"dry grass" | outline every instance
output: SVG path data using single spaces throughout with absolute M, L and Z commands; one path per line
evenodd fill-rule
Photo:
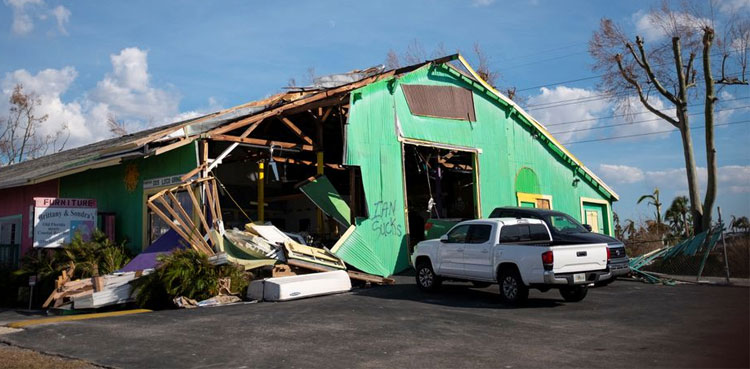
M 45 369 L 49 368 L 64 369 L 78 369 L 101 368 L 90 363 L 73 359 L 68 359 L 56 356 L 43 354 L 30 350 L 15 347 L 3 344 L 0 344 L 0 369 L 13 368 Z

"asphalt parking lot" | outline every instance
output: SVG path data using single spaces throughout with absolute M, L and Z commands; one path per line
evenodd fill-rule
M 464 284 L 447 284 L 440 293 L 428 294 L 419 292 L 409 277 L 398 277 L 398 285 L 360 289 L 347 294 L 280 303 L 260 303 L 188 310 L 176 310 L 29 327 L 21 332 L 0 335 L 0 341 L 44 352 L 83 359 L 100 365 L 129 368 L 353 367 L 580 367 L 748 367 L 750 340 L 750 288 L 684 285 L 659 286 L 621 280 L 605 288 L 593 289 L 581 303 L 565 303 L 554 290 L 544 294 L 532 290 L 528 306 L 512 308 L 499 303 L 496 286 L 475 290 Z

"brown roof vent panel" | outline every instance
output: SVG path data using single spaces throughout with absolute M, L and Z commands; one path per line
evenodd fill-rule
M 410 110 L 413 115 L 470 121 L 476 121 L 476 117 L 474 108 L 473 95 L 470 90 L 458 87 L 444 86 L 420 85 L 402 85 L 402 89 L 406 98 Z

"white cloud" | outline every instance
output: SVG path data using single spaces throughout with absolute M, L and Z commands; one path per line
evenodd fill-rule
M 29 13 L 27 6 L 43 5 L 43 0 L 4 0 L 6 5 L 12 8 L 13 18 L 11 29 L 16 35 L 24 35 L 29 33 L 33 30 L 34 26 L 32 17 Z
M 668 137 L 669 133 L 659 134 L 654 134 L 657 132 L 665 131 L 675 128 L 671 124 L 661 119 L 646 108 L 636 96 L 630 96 L 619 102 L 615 110 L 621 112 L 628 114 L 625 118 L 613 122 L 612 136 L 619 136 L 644 135 L 634 137 L 626 140 L 653 140 Z M 664 102 L 660 99 L 652 97 L 648 100 L 651 106 L 671 117 L 675 117 L 675 108 L 666 109 Z
M 137 48 L 127 48 L 116 54 L 111 55 L 112 71 L 101 80 L 93 90 L 70 102 L 64 102 L 62 96 L 74 82 L 78 74 L 75 68 L 69 66 L 58 69 L 46 69 L 34 74 L 22 69 L 6 74 L 1 84 L 0 111 L 7 111 L 8 99 L 14 86 L 19 83 L 23 85 L 25 91 L 35 93 L 41 101 L 37 111 L 39 116 L 46 114 L 50 117 L 38 132 L 41 135 L 53 133 L 65 125 L 69 128 L 70 136 L 67 147 L 73 147 L 108 138 L 112 136 L 106 119 L 112 116 L 125 123 L 125 127 L 131 132 L 158 125 L 202 115 L 201 111 L 179 113 L 178 108 L 180 97 L 177 93 L 157 88 L 151 85 L 148 73 L 147 53 Z M 209 100 L 209 109 L 216 108 L 216 100 Z
M 118 54 L 110 55 L 113 72 L 104 77 L 90 93 L 90 98 L 96 102 L 106 104 L 112 112 L 120 119 L 144 119 L 152 122 L 161 122 L 165 117 L 177 115 L 180 96 L 175 92 L 156 88 L 151 86 L 148 71 L 147 52 L 136 48 L 125 48 Z
M 476 7 L 481 7 L 488 6 L 494 3 L 496 1 L 494 0 L 472 0 L 472 5 Z
M 70 10 L 63 6 L 59 5 L 52 10 L 52 13 L 56 20 L 58 29 L 62 34 L 67 35 L 68 33 L 65 27 L 69 21 L 71 14 Z
M 532 108 L 539 105 L 540 109 L 534 109 L 532 113 L 536 119 L 546 126 L 553 125 L 557 123 L 570 122 L 574 123 L 561 125 L 552 130 L 555 137 L 563 142 L 587 136 L 592 132 L 588 130 L 597 124 L 597 115 L 609 109 L 611 105 L 604 99 L 599 99 L 599 93 L 593 90 L 558 86 L 552 89 L 544 87 L 540 89 L 540 94 L 529 98 L 527 105 Z M 584 99 L 581 103 L 567 104 L 563 102 Z M 556 102 L 560 102 L 561 106 L 554 106 Z M 547 108 L 540 108 L 544 106 L 552 106 Z
M 619 184 L 626 184 L 639 182 L 644 179 L 644 172 L 640 168 L 624 165 L 619 165 L 601 164 L 598 171 L 606 181 Z
M 639 11 L 632 15 L 632 19 L 638 35 L 644 38 L 646 42 L 658 41 L 676 34 L 684 34 L 684 30 L 696 30 L 701 28 L 702 26 L 711 24 L 711 20 L 704 18 L 700 18 L 688 13 L 677 12 L 673 12 L 674 17 L 667 20 L 661 20 L 654 16 L 651 12 L 643 11 Z
M 50 10 L 43 0 L 4 0 L 5 4 L 12 9 L 12 20 L 11 31 L 17 35 L 26 35 L 32 32 L 35 26 L 34 22 L 34 18 L 43 21 L 48 20 L 50 15 L 53 16 L 57 24 L 57 28 L 60 33 L 64 35 L 68 34 L 65 27 L 68 23 L 72 14 L 70 10 L 64 6 L 60 5 Z
M 720 166 L 717 171 L 717 180 L 720 192 L 726 190 L 732 193 L 750 193 L 750 165 L 747 166 L 735 165 Z M 687 180 L 685 167 L 684 168 L 670 169 L 650 171 L 645 171 L 645 182 L 660 188 L 678 191 L 683 191 L 687 190 Z M 707 181 L 707 171 L 705 167 L 697 167 L 699 184 L 704 192 Z
M 40 116 L 47 114 L 48 118 L 38 129 L 37 134 L 44 136 L 59 131 L 63 126 L 67 126 L 70 133 L 68 147 L 75 146 L 88 142 L 104 132 L 88 122 L 82 104 L 76 101 L 68 103 L 62 102 L 61 95 L 65 93 L 78 75 L 74 67 L 65 67 L 61 69 L 45 69 L 34 75 L 23 69 L 6 74 L 2 84 L 3 101 L 6 105 L 2 107 L 3 111 L 7 111 L 7 100 L 16 84 L 22 84 L 25 92 L 37 94 L 40 102 L 35 115 Z
M 720 12 L 728 14 L 735 13 L 741 11 L 750 11 L 750 0 L 723 0 L 718 3 Z

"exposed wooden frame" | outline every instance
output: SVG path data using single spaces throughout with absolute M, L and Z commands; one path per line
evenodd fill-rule
M 199 136 L 193 136 L 193 137 L 181 139 L 175 142 L 158 148 L 154 151 L 154 155 L 159 155 L 172 150 L 183 146 L 191 143 L 196 140 Z
M 286 117 L 281 117 L 280 120 L 289 128 L 300 138 L 308 144 L 313 144 L 313 143 L 312 139 L 303 133 L 301 129 L 290 120 Z
M 274 161 L 279 162 L 298 165 L 313 166 L 317 166 L 317 163 L 312 161 L 306 160 L 301 160 L 290 158 L 282 157 L 278 157 L 274 156 L 273 159 Z M 346 170 L 346 167 L 342 166 L 343 165 L 337 164 L 325 163 L 324 165 L 329 168 L 337 170 Z
M 262 139 L 250 138 L 244 138 L 236 136 L 224 135 L 215 135 L 210 138 L 217 141 L 223 141 L 232 142 L 243 143 L 262 146 L 269 147 L 276 146 L 287 149 L 299 149 L 303 151 L 314 151 L 314 146 L 306 144 L 301 144 L 278 141 Z

